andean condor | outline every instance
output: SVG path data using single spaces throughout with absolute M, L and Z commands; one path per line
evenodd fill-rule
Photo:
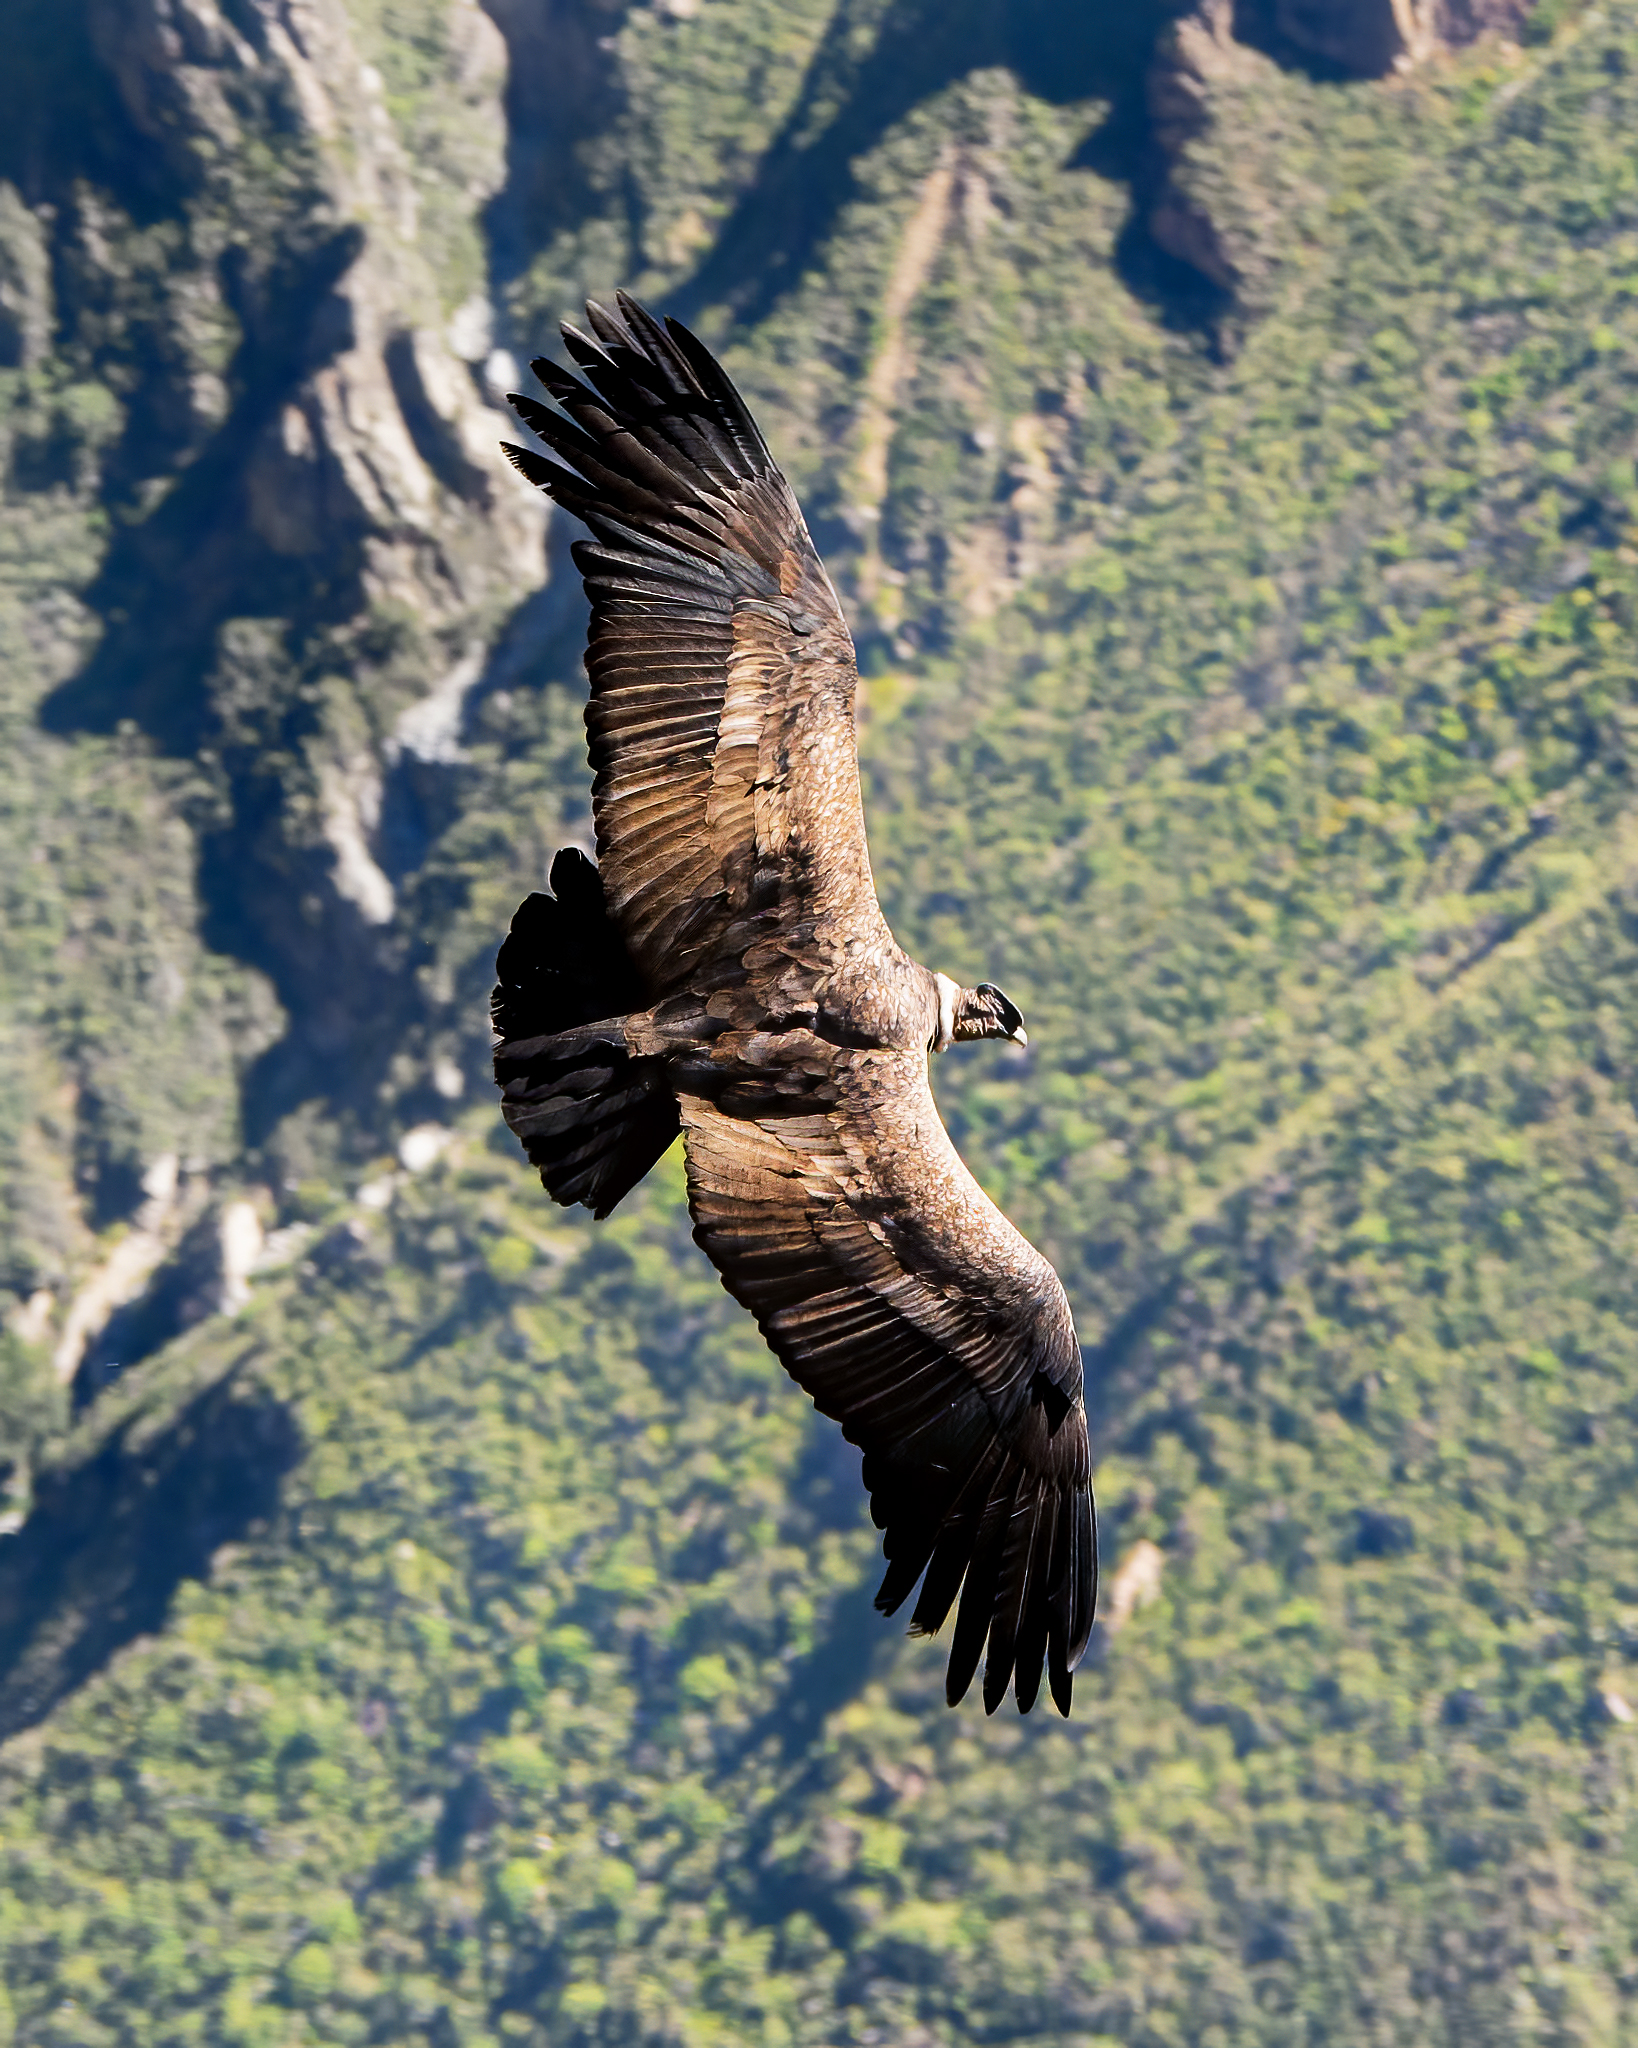
M 591 529 L 573 550 L 590 599 L 588 727 L 598 865 L 571 847 L 555 857 L 550 888 L 522 904 L 500 953 L 493 1012 L 504 1114 L 555 1199 L 606 1215 L 683 1131 L 694 1234 L 793 1377 L 857 1447 L 888 1564 L 876 1605 L 891 1614 L 919 1587 L 911 1633 L 937 1632 L 961 1592 L 946 1681 L 951 1705 L 963 1698 L 987 1644 L 983 1699 L 992 1712 L 1013 1681 L 1020 1712 L 1035 1703 L 1043 1665 L 1062 1713 L 1093 1622 L 1098 1571 L 1081 1353 L 1059 1278 L 979 1188 L 946 1134 L 929 1085 L 928 1056 L 964 1039 L 1026 1039 L 1019 1010 L 992 984 L 966 989 L 905 956 L 886 925 L 871 879 L 856 754 L 857 663 L 847 623 L 791 491 L 730 379 L 696 337 L 621 297 L 563 335 L 585 383 L 543 359 L 532 366 L 560 412 L 518 395 L 510 403 L 556 459 L 508 446 L 514 466 Z

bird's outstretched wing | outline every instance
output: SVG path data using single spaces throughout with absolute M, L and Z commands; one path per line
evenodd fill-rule
M 591 599 L 588 724 L 602 889 L 652 1003 L 683 988 L 707 996 L 717 1035 L 675 1063 L 696 1236 L 794 1377 L 865 1452 L 865 1478 L 890 1564 L 877 1603 L 894 1612 L 921 1581 L 912 1628 L 937 1630 L 964 1584 L 947 1680 L 952 1702 L 964 1695 L 988 1642 L 983 1697 L 992 1710 L 1013 1681 L 1021 1709 L 1034 1703 L 1044 1662 L 1062 1711 L 1092 1623 L 1097 1572 L 1079 1348 L 1058 1278 L 985 1197 L 951 1146 L 931 1097 L 924 1053 L 866 1050 L 816 1037 L 802 1025 L 801 992 L 839 958 L 897 955 L 871 881 L 858 781 L 852 639 L 794 500 L 738 394 L 704 347 L 674 322 L 662 328 L 624 296 L 615 312 L 588 307 L 592 337 L 564 330 L 586 384 L 542 360 L 533 366 L 562 413 L 516 398 L 513 405 L 558 459 L 512 448 L 513 463 L 592 529 L 574 551 Z M 779 1029 L 744 1026 L 730 991 L 750 992 L 749 1014 Z
M 730 1048 L 737 1079 L 713 1097 L 708 1079 L 681 1099 L 695 1235 L 792 1375 L 864 1453 L 864 1476 L 889 1563 L 876 1605 L 891 1614 L 922 1580 L 911 1629 L 930 1634 L 941 1626 L 965 1577 L 946 1681 L 951 1705 L 965 1694 L 988 1638 L 983 1697 L 992 1712 L 1013 1680 L 1021 1712 L 1033 1705 L 1045 1660 L 1054 1701 L 1065 1714 L 1095 1612 L 1097 1565 L 1081 1356 L 1065 1295 L 1055 1273 L 980 1190 L 943 1130 L 920 1054 L 842 1050 L 800 1031 L 765 1035 Z
M 835 930 L 887 940 L 869 868 L 858 782 L 854 706 L 858 678 L 851 635 L 793 496 L 735 388 L 706 349 L 674 321 L 663 327 L 622 294 L 616 312 L 588 306 L 592 337 L 565 326 L 565 339 L 588 384 L 543 359 L 532 366 L 562 412 L 514 395 L 511 405 L 560 461 L 508 446 L 513 465 L 592 529 L 573 550 L 591 601 L 588 723 L 598 861 L 608 907 L 655 999 L 727 962 L 734 971 L 757 940 L 781 938 L 822 953 Z

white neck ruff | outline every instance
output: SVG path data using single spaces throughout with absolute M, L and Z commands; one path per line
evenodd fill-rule
M 935 978 L 939 996 L 938 1033 L 933 1049 L 939 1053 L 946 1049 L 952 1044 L 955 1006 L 960 993 L 959 986 L 950 978 L 942 973 L 936 973 Z

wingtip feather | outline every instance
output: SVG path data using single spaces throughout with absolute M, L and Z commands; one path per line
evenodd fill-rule
M 1031 1499 L 1019 1483 L 1008 1524 L 992 1612 L 983 1693 L 986 1715 L 995 1713 L 1014 1678 L 1018 1648 L 1023 1637 L 1034 1585 L 1032 1569 L 1045 1489 L 1037 1482 Z
M 980 1517 L 965 1577 L 946 1677 L 947 1704 L 957 1706 L 970 1687 L 990 1629 L 1008 1525 L 1017 1483 L 1016 1473 L 1003 1466 Z

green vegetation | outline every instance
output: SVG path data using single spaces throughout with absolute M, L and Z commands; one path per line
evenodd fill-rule
M 328 333 L 301 264 L 368 208 L 275 94 L 229 96 L 210 175 L 125 193 L 118 130 L 44 192 L 0 152 L 3 435 L 0 1029 L 0 1480 L 0 2036 L 20 2043 L 669 2042 L 1615 2048 L 1638 2024 L 1638 834 L 1632 786 L 1638 567 L 1638 8 L 1543 11 L 1522 49 L 1482 43 L 1384 83 L 1321 82 L 1236 48 L 1203 86 L 1211 116 L 1175 171 L 1241 280 L 1210 333 L 1130 288 L 1131 194 L 1098 138 L 1138 75 L 1026 23 L 1009 51 L 955 7 L 900 106 L 880 83 L 926 22 L 913 6 L 586 5 L 564 15 L 595 129 L 570 133 L 552 205 L 527 201 L 542 157 L 515 23 L 511 185 L 480 147 L 491 47 L 458 7 L 358 5 L 350 31 L 429 208 L 398 257 L 435 328 L 474 291 L 488 221 L 534 237 L 506 278 L 499 338 L 521 355 L 582 285 L 694 294 L 800 485 L 860 631 L 872 854 L 894 926 L 923 959 L 1009 987 L 1032 1043 L 942 1061 L 939 1096 L 974 1169 L 1061 1266 L 1086 1340 L 1111 1597 L 1068 1724 L 942 1709 L 942 1658 L 870 1613 L 876 1566 L 852 1457 L 783 1377 L 689 1242 L 677 1159 L 605 1226 L 553 1212 L 513 1155 L 483 1090 L 483 996 L 497 932 L 584 810 L 575 611 L 556 581 L 509 620 L 469 571 L 497 514 L 457 470 L 422 529 L 325 525 L 307 556 L 243 540 L 244 449 L 320 372 L 236 333 Z M 71 1397 L 50 1363 L 76 1292 L 146 1230 L 164 1238 L 131 1349 Z M 761 290 L 757 204 L 824 134 L 845 139 L 852 169 L 789 234 L 788 282 Z M 126 630 L 136 562 L 175 561 L 215 522 L 191 641 Z M 475 632 L 492 648 L 454 747 L 415 758 L 393 735 Z M 271 1233 L 244 1299 L 178 1297 L 233 1198 Z M 392 913 L 366 926 L 335 881 L 337 763 Z M 260 287 L 210 300 L 219 252 L 254 218 Z M 180 1161 L 169 1222 L 142 1176 Z M 398 1142 L 428 1121 L 448 1134 L 429 1163 Z

